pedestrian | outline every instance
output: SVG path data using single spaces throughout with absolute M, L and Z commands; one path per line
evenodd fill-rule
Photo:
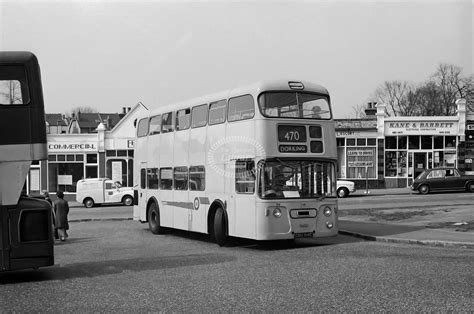
M 69 207 L 68 203 L 64 198 L 64 192 L 60 191 L 56 193 L 58 199 L 54 203 L 55 223 L 55 227 L 58 231 L 59 237 L 61 241 L 65 241 L 68 236 L 67 231 L 69 228 L 68 219 Z
M 53 203 L 51 199 L 48 191 L 44 191 L 43 190 L 42 195 L 47 202 L 51 205 L 51 210 L 52 216 L 53 228 L 54 232 L 53 235 L 55 239 L 59 239 L 58 230 L 55 226 L 55 214 L 53 206 Z

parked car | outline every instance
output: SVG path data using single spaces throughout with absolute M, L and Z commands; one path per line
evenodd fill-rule
M 411 186 L 411 190 L 417 191 L 422 194 L 427 194 L 432 191 L 446 191 L 457 190 L 474 192 L 474 175 L 462 175 L 458 169 L 450 167 L 444 167 L 442 168 L 428 169 L 423 172 L 416 178 Z
M 82 179 L 77 182 L 76 200 L 80 203 L 83 203 L 85 207 L 90 208 L 96 204 L 109 203 L 121 203 L 124 205 L 129 206 L 133 204 L 133 187 L 124 187 L 118 182 L 105 178 L 96 178 L 94 179 Z
M 351 181 L 341 180 L 337 180 L 337 195 L 339 198 L 343 198 L 349 196 L 350 193 L 354 193 L 356 191 L 355 184 L 355 183 Z

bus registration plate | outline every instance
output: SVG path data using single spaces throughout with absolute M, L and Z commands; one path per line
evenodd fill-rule
M 312 232 L 305 232 L 303 233 L 295 233 L 294 236 L 296 238 L 304 238 L 313 237 L 314 235 L 314 233 Z

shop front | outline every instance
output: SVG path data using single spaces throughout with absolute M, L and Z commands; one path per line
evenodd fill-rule
M 365 187 L 374 188 L 404 188 L 409 186 L 417 176 L 427 169 L 439 167 L 458 167 L 461 171 L 474 172 L 474 121 L 466 123 L 465 103 L 459 102 L 456 116 L 416 117 L 388 117 L 385 112 L 385 106 L 381 104 L 377 105 L 377 113 L 365 119 L 349 119 L 336 121 L 336 129 L 338 156 L 338 178 L 354 181 L 358 190 Z
M 107 130 L 103 124 L 99 123 L 94 133 L 70 134 L 48 134 L 48 160 L 32 162 L 26 184 L 26 193 L 31 194 L 38 194 L 42 191 L 46 190 L 52 193 L 59 191 L 75 194 L 78 181 L 85 178 L 109 178 L 119 182 L 124 186 L 133 186 L 133 153 L 135 133 L 134 120 L 146 113 L 147 109 L 141 103 L 136 106 L 111 130 Z

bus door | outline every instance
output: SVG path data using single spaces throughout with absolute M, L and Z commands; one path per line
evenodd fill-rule
M 255 162 L 251 159 L 241 159 L 235 161 L 235 175 L 233 187 L 235 187 L 235 191 L 232 195 L 233 201 L 233 207 L 235 222 L 234 224 L 236 236 L 255 238 L 256 236 L 256 224 L 255 226 L 256 216 L 255 211 L 256 191 Z
M 145 162 L 141 162 L 140 165 L 140 174 L 139 179 L 140 181 L 137 188 L 138 190 L 138 213 L 134 213 L 134 217 L 140 215 L 140 213 L 144 213 L 146 215 L 147 190 L 147 163 Z M 146 221 L 148 217 L 140 217 L 138 218 L 142 221 Z

